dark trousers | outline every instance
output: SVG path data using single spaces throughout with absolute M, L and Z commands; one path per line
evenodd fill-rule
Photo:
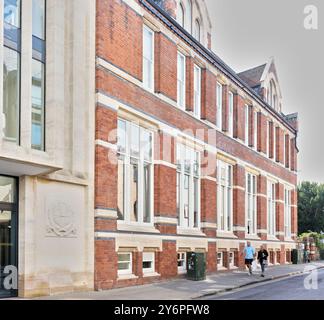
M 263 275 L 265 272 L 265 261 L 263 260 L 258 261 L 260 262 L 261 268 Z

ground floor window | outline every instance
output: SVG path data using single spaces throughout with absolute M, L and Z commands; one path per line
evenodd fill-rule
M 235 266 L 235 253 L 233 252 L 229 252 L 229 266 L 230 268 L 234 268 Z
M 180 252 L 182 253 L 178 253 L 177 262 L 178 260 L 178 270 L 179 272 L 183 272 L 186 271 L 187 268 L 186 263 L 186 258 L 187 254 L 184 252 Z
M 269 259 L 271 264 L 275 264 L 275 255 L 274 251 L 270 251 L 269 253 L 270 257 L 270 259 Z
M 280 263 L 281 259 L 281 253 L 282 252 L 278 251 L 276 253 L 276 263 Z
M 222 252 L 218 252 L 217 255 L 217 264 L 218 268 L 223 268 L 224 266 L 224 253 Z
M 128 275 L 132 274 L 132 253 L 118 253 L 118 274 L 121 275 Z
M 286 263 L 291 263 L 291 251 L 287 250 L 289 251 L 286 251 Z
M 144 252 L 143 255 L 143 273 L 145 274 L 154 273 L 155 271 L 155 253 L 153 252 Z

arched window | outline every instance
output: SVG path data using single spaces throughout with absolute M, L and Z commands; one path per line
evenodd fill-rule
M 185 11 L 182 3 L 179 4 L 178 17 L 178 23 L 183 27 L 184 27 L 185 19 Z
M 191 0 L 187 0 L 187 9 L 186 13 L 187 29 L 189 33 L 192 33 L 192 5 Z
M 272 107 L 276 109 L 277 107 L 277 102 L 278 102 L 276 86 L 273 80 L 271 80 L 270 85 L 268 98 L 268 102 Z
M 200 23 L 198 19 L 195 20 L 194 30 L 194 34 L 193 34 L 196 40 L 200 41 L 201 39 L 201 28 Z

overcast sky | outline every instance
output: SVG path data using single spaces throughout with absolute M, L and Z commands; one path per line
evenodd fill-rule
M 269 57 L 274 56 L 283 96 L 283 112 L 286 114 L 299 112 L 300 130 L 298 141 L 300 150 L 299 159 L 299 181 L 308 180 L 324 183 L 324 82 L 322 76 L 324 72 L 324 0 L 205 0 L 208 6 L 213 26 L 213 50 L 228 64 L 237 72 L 268 62 Z M 304 8 L 308 5 L 314 5 L 318 8 L 319 16 L 319 30 L 310 30 L 304 29 Z

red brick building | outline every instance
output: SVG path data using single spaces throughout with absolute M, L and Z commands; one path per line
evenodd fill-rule
M 263 244 L 268 248 L 272 265 L 290 263 L 290 252 L 295 246 L 297 230 L 297 142 L 298 122 L 297 115 L 284 115 L 281 92 L 273 59 L 259 67 L 237 74 L 211 51 L 211 23 L 204 0 L 176 0 L 97 0 L 96 63 L 96 169 L 95 192 L 95 286 L 97 290 L 145 283 L 179 276 L 185 272 L 186 253 L 190 251 L 206 252 L 208 273 L 244 267 L 242 250 L 249 239 L 256 248 Z

